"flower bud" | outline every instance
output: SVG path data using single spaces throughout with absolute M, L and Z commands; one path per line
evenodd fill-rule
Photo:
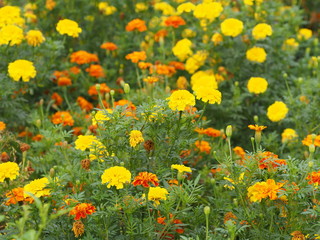
M 310 153 L 314 153 L 315 151 L 315 145 L 314 144 L 310 144 L 309 147 L 309 151 Z
M 53 178 L 55 174 L 55 169 L 53 168 L 51 168 L 49 172 L 50 177 Z
M 95 86 L 97 91 L 99 92 L 100 90 L 100 84 L 96 84 Z
M 256 114 L 254 117 L 254 122 L 257 123 L 258 123 L 259 119 L 259 118 Z
M 115 91 L 114 90 L 110 90 L 110 95 L 113 97 L 115 93 Z
M 233 84 L 237 87 L 239 86 L 239 82 L 237 81 Z
M 232 134 L 232 125 L 228 125 L 226 129 L 226 134 L 228 138 L 231 138 Z
M 204 207 L 204 211 L 205 215 L 209 215 L 210 213 L 210 208 L 211 207 L 208 206 Z
M 314 162 L 313 161 L 309 161 L 308 164 L 309 167 L 312 168 L 314 164 Z
M 210 179 L 211 184 L 213 184 L 213 186 L 216 182 L 217 181 L 213 178 Z
M 130 85 L 126 83 L 124 85 L 124 91 L 127 95 L 130 91 Z
M 283 73 L 283 78 L 287 78 L 288 76 L 288 74 L 287 73 Z

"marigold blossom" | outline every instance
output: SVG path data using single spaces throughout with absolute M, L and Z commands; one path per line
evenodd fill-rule
M 258 132 L 260 132 L 268 127 L 264 126 L 252 125 L 248 125 L 248 128 L 252 130 L 254 130 Z
M 1 28 L 0 29 L 0 45 L 11 45 L 9 46 L 17 45 L 21 44 L 22 40 L 24 39 L 23 30 L 19 27 L 15 25 L 7 25 Z
M 286 105 L 286 104 L 280 101 L 275 101 L 273 104 L 268 107 L 267 111 L 267 115 L 269 119 L 273 122 L 277 122 L 285 118 L 289 110 Z
M 21 78 L 23 82 L 29 82 L 30 78 L 34 78 L 36 75 L 36 70 L 32 62 L 31 62 L 27 60 L 20 59 L 13 62 L 9 63 L 8 67 L 8 71 L 9 75 L 14 81 L 19 81 Z
M 257 77 L 251 77 L 248 82 L 247 85 L 248 91 L 252 93 L 259 94 L 263 93 L 267 90 L 268 84 L 267 80 L 265 78 Z
M 282 141 L 283 143 L 287 142 L 285 143 L 292 141 L 298 137 L 298 136 L 295 130 L 290 128 L 286 128 L 286 130 L 285 128 L 281 135 L 282 137 Z
M 228 36 L 235 37 L 242 33 L 244 26 L 243 27 L 243 22 L 237 19 L 233 18 L 230 18 L 223 21 L 220 26 L 221 27 L 221 31 L 223 35 Z
M 140 143 L 144 141 L 144 139 L 142 135 L 142 132 L 138 130 L 133 130 L 130 132 L 130 136 L 129 140 L 130 144 L 131 147 L 135 147 Z
M 258 40 L 262 40 L 266 38 L 267 36 L 271 36 L 272 34 L 272 27 L 268 24 L 264 23 L 260 23 L 255 26 L 252 31 L 252 36 L 253 34 L 254 39 Z
M 171 167 L 171 169 L 175 169 L 178 170 L 179 173 L 189 172 L 193 172 L 192 171 L 190 167 L 183 166 L 185 165 L 176 164 L 172 164 Z
M 6 124 L 4 122 L 0 121 L 0 132 L 6 129 Z
M 33 199 L 29 197 L 25 197 L 24 194 L 24 189 L 25 188 L 19 187 L 11 190 L 6 193 L 6 196 L 8 199 L 5 203 L 7 206 L 12 204 L 16 204 L 20 202 L 27 202 L 32 203 L 33 201 Z
M 0 163 L 0 182 L 5 182 L 3 181 L 7 178 L 11 180 L 13 180 L 17 178 L 18 175 L 19 177 L 19 167 L 17 163 L 13 162 L 6 162 L 4 163 Z
M 84 151 L 88 148 L 90 148 L 94 143 L 98 141 L 96 137 L 97 136 L 91 135 L 80 135 L 77 138 L 76 142 L 75 140 L 75 149 L 78 149 Z
M 75 215 L 74 220 L 80 220 L 82 218 L 86 219 L 87 215 L 90 215 L 95 212 L 96 208 L 93 205 L 89 203 L 81 203 L 79 204 L 78 204 L 71 210 L 69 214 L 71 215 Z
M 80 65 L 93 62 L 98 62 L 99 60 L 97 55 L 95 54 L 90 53 L 82 50 L 75 52 L 73 52 L 70 57 L 70 62 L 72 63 L 76 63 Z
M 44 177 L 42 178 L 33 180 L 28 184 L 24 186 L 24 197 L 29 197 L 31 196 L 27 193 L 30 193 L 36 196 L 37 197 L 46 196 L 50 194 L 50 189 L 46 188 L 49 183 L 49 182 L 48 178 Z
M 56 30 L 62 35 L 66 34 L 67 35 L 75 38 L 79 36 L 79 32 L 80 34 L 82 31 L 82 30 L 78 25 L 78 23 L 72 20 L 68 19 L 64 19 L 59 21 L 56 27 Z
M 74 121 L 71 114 L 69 112 L 65 111 L 58 111 L 53 115 L 51 119 L 52 123 L 57 124 L 62 124 L 64 126 L 73 126 L 74 122 Z
M 195 105 L 195 96 L 188 91 L 186 90 L 178 90 L 174 92 L 173 92 L 170 97 L 167 98 L 167 100 L 169 100 L 168 104 L 171 110 L 172 109 L 174 111 L 178 110 L 179 111 L 184 111 L 186 107 Z
M 146 188 L 148 188 L 150 187 L 149 183 L 155 185 L 153 186 L 157 186 L 159 185 L 159 181 L 156 175 L 152 173 L 146 172 L 139 172 L 139 174 L 135 177 L 133 182 L 132 183 L 134 186 L 141 185 Z
M 184 19 L 182 17 L 178 16 L 171 16 L 167 18 L 164 23 L 165 23 L 166 26 L 172 26 L 174 28 L 178 28 L 179 26 L 186 25 L 186 23 Z
M 246 58 L 250 61 L 255 62 L 262 63 L 266 61 L 267 54 L 264 49 L 265 48 L 258 47 L 254 47 L 248 50 L 247 50 L 246 54 Z
M 317 172 L 313 172 L 309 173 L 309 174 L 306 179 L 309 180 L 308 184 L 316 184 L 317 186 L 320 185 L 320 170 Z
M 147 28 L 145 24 L 145 21 L 142 20 L 137 18 L 138 19 L 135 19 L 131 21 L 127 24 L 125 29 L 127 30 L 125 31 L 132 31 L 136 30 L 140 32 L 143 32 L 147 30 Z
M 150 187 L 149 190 L 148 196 L 148 200 L 153 201 L 154 201 L 156 205 L 158 205 L 160 204 L 160 200 L 166 200 L 169 193 L 168 193 L 167 189 L 159 187 Z
M 121 189 L 123 188 L 125 183 L 130 183 L 131 179 L 131 175 L 130 171 L 123 167 L 119 166 L 115 166 L 105 170 L 101 177 L 102 181 L 102 184 L 107 183 L 108 183 L 107 187 L 110 188 L 111 186 L 115 186 L 117 189 Z
M 127 54 L 125 58 L 128 60 L 130 60 L 134 63 L 138 63 L 137 62 L 146 60 L 147 57 L 145 52 L 143 51 L 135 51 L 129 54 Z
M 279 193 L 280 190 L 284 183 L 277 183 L 272 179 L 268 179 L 267 181 L 263 182 L 258 182 L 248 188 L 248 196 L 251 202 L 261 202 L 262 199 L 268 198 L 271 200 L 275 200 L 278 198 L 277 193 Z
M 37 30 L 31 30 L 27 32 L 26 37 L 27 43 L 31 46 L 38 46 L 45 41 L 45 39 L 41 31 Z

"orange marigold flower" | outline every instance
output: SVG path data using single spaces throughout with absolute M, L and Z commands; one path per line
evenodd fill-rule
M 224 223 L 225 223 L 230 220 L 233 219 L 234 220 L 238 219 L 236 218 L 238 217 L 231 212 L 227 212 L 224 217 Z M 231 221 L 234 222 L 235 224 L 235 221 Z
M 239 146 L 235 146 L 237 147 L 233 148 L 233 150 L 235 153 L 237 155 L 243 159 L 246 153 L 245 152 L 243 148 Z
M 276 183 L 273 179 L 269 179 L 265 182 L 258 182 L 248 188 L 248 198 L 249 196 L 251 202 L 261 202 L 262 199 L 267 198 L 269 197 L 271 200 L 275 200 L 278 198 L 277 194 L 285 183 Z
M 180 224 L 183 224 L 181 220 L 173 218 L 173 214 L 169 214 L 169 222 L 173 225 L 173 229 L 175 229 L 175 233 L 176 232 L 180 234 L 184 233 L 184 229 L 181 228 Z M 158 217 L 156 222 L 162 225 L 166 225 L 168 224 L 164 221 L 168 218 L 164 217 Z M 170 237 L 174 235 L 167 233 L 169 232 L 165 232 L 162 234 L 166 236 L 165 237 L 164 239 L 174 239 Z M 174 226 L 177 225 L 179 226 Z
M 220 137 L 221 135 L 221 131 L 210 127 L 206 129 L 205 128 L 204 134 L 208 135 L 206 136 L 216 137 Z
M 39 134 L 38 134 L 32 137 L 33 142 L 34 141 L 40 141 L 45 137 L 43 135 Z
M 184 19 L 182 17 L 178 16 L 171 16 L 167 18 L 164 23 L 165 23 L 166 26 L 171 26 L 175 28 L 177 28 L 182 25 L 186 25 L 186 23 Z
M 154 76 L 148 76 L 148 77 L 143 79 L 143 81 L 151 84 L 159 81 L 159 78 Z
M 126 27 L 126 31 L 131 31 L 138 30 L 139 32 L 143 32 L 147 30 L 147 28 L 145 24 L 145 21 L 142 20 L 137 18 L 138 19 L 135 19 L 129 22 Z
M 77 136 L 82 135 L 82 133 L 83 127 L 74 127 L 73 129 L 72 127 L 73 133 L 73 135 Z
M 86 111 L 89 111 L 93 109 L 93 105 L 88 101 L 84 98 L 80 96 L 77 98 L 77 102 L 78 104 L 81 108 L 82 109 Z
M 185 70 L 185 67 L 184 63 L 176 61 L 171 61 L 170 63 L 169 61 L 169 66 L 173 66 L 176 70 Z
M 159 181 L 156 175 L 152 173 L 146 172 L 140 172 L 135 178 L 133 182 L 132 183 L 134 186 L 141 185 L 146 188 L 150 187 L 149 183 L 155 185 L 153 186 L 157 186 L 159 185 L 158 181 Z
M 303 236 L 302 232 L 298 231 L 295 231 L 290 234 L 292 236 L 291 240 L 305 240 L 306 239 L 304 235 Z
M 71 57 L 70 61 L 73 63 L 76 63 L 80 65 L 93 62 L 98 62 L 99 60 L 97 55 L 95 54 L 90 53 L 82 50 L 75 52 L 71 54 L 70 59 Z
M 158 31 L 154 36 L 154 40 L 157 42 L 159 42 L 161 38 L 162 40 L 168 35 L 168 31 L 166 29 L 162 29 Z
M 81 71 L 81 69 L 79 67 L 75 66 L 71 67 L 69 70 L 72 74 L 76 75 L 80 73 Z
M 66 125 L 73 126 L 74 122 L 74 121 L 70 113 L 66 111 L 57 111 L 52 117 L 51 121 L 55 124 L 63 124 L 63 126 L 68 126 Z
M 88 203 L 81 203 L 79 204 L 78 204 L 70 211 L 70 215 L 75 215 L 74 220 L 80 220 L 82 218 L 86 218 L 88 214 L 89 215 L 90 215 L 95 212 L 96 209 L 92 204 Z
M 60 86 L 68 86 L 72 85 L 72 82 L 70 78 L 66 77 L 60 77 L 59 79 L 58 77 L 57 85 Z
M 133 53 L 127 54 L 125 58 L 128 60 L 130 60 L 134 63 L 138 63 L 137 62 L 146 60 L 147 57 L 145 52 L 143 51 L 134 51 Z
M 264 126 L 252 125 L 248 125 L 248 128 L 252 130 L 254 130 L 258 132 L 260 132 L 268 127 Z
M 108 50 L 111 51 L 117 50 L 118 48 L 116 44 L 112 42 L 107 42 L 103 43 L 100 47 L 102 49 Z
M 6 129 L 6 124 L 4 122 L 0 121 L 0 131 L 2 131 Z
M 53 74 L 56 79 L 59 79 L 61 77 L 68 77 L 69 75 L 69 73 L 68 72 L 64 70 L 65 71 L 54 71 L 54 73 Z
M 19 137 L 32 137 L 33 136 L 32 132 L 27 131 L 23 131 L 19 133 L 18 136 Z
M 209 154 L 211 150 L 211 145 L 210 147 L 209 142 L 203 140 L 201 141 L 197 140 L 195 143 L 196 147 L 198 148 L 200 152 L 204 152 L 208 154 Z
M 157 64 L 156 66 L 155 64 L 156 73 L 160 75 L 172 76 L 172 75 L 176 72 L 175 67 L 162 64 Z
M 259 162 L 260 163 L 259 166 L 260 169 L 267 169 L 269 170 L 277 168 L 282 165 L 287 165 L 286 160 L 282 159 L 279 159 L 277 155 L 271 152 L 267 151 L 264 152 L 260 153 L 259 152 L 259 157 L 261 158 Z
M 139 62 L 138 65 L 139 68 L 142 69 L 146 69 L 152 67 L 152 64 L 148 62 Z
M 73 224 L 72 231 L 73 231 L 76 238 L 81 237 L 79 236 L 83 235 L 85 227 L 85 226 L 79 219 L 77 222 L 76 220 Z
M 320 170 L 317 172 L 315 172 L 309 173 L 308 177 L 306 179 L 310 181 L 307 183 L 311 184 L 315 184 L 320 185 Z
M 87 69 L 86 67 L 86 72 L 88 72 L 90 76 L 98 78 L 103 77 L 105 77 L 105 74 L 103 69 L 101 65 L 95 64 L 90 65 Z
M 51 98 L 54 102 L 56 105 L 60 106 L 62 104 L 63 100 L 63 99 L 58 93 L 54 92 L 51 97 Z
M 111 89 L 104 83 L 100 84 L 100 94 L 102 94 L 102 95 L 110 92 Z M 96 85 L 94 85 L 90 87 L 88 91 L 88 93 L 90 96 L 97 95 L 98 95 L 98 92 L 96 88 Z
M 25 197 L 24 194 L 24 188 L 22 187 L 18 187 L 20 188 L 15 188 L 6 193 L 6 197 L 9 199 L 5 202 L 5 205 L 17 204 L 19 202 L 27 202 L 31 203 L 33 202 L 33 198 L 29 197 Z
M 115 102 L 114 103 L 115 108 L 117 106 L 126 106 L 127 104 L 127 110 L 135 111 L 136 110 L 136 106 L 131 102 L 127 100 L 123 99 L 120 100 Z
M 320 147 L 320 135 L 315 135 L 317 136 L 310 134 L 302 140 L 303 145 L 309 146 L 310 145 L 313 143 L 315 145 L 313 146 Z

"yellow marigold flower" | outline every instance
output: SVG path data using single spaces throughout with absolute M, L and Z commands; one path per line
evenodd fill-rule
M 201 87 L 198 87 L 196 91 L 195 92 L 196 98 L 203 101 L 203 102 L 207 102 L 210 104 L 218 103 L 219 104 L 221 103 L 222 95 L 220 91 L 216 89 L 212 88 L 209 88 L 205 86 Z
M 0 182 L 4 182 L 5 179 L 8 178 L 11 180 L 17 179 L 16 178 L 19 174 L 19 167 L 17 163 L 13 162 L 5 162 L 0 164 Z
M 158 205 L 160 204 L 160 200 L 166 200 L 167 198 L 168 193 L 167 189 L 159 187 L 150 187 L 149 190 L 148 196 L 148 200 L 153 201 L 154 201 L 156 205 Z
M 27 193 L 31 193 L 37 197 L 46 196 L 50 194 L 50 189 L 46 189 L 46 187 L 49 183 L 49 182 L 48 178 L 44 177 L 39 179 L 34 180 L 28 184 L 24 186 L 24 197 L 29 197 L 31 196 Z
M 143 79 L 143 81 L 151 84 L 159 81 L 159 78 L 154 76 L 148 76 L 148 77 Z
M 187 89 L 188 83 L 187 79 L 183 76 L 180 76 L 177 80 L 176 84 L 178 89 Z
M 199 71 L 194 74 L 193 74 L 191 78 L 191 82 L 192 90 L 196 92 L 198 88 L 207 87 L 205 88 L 213 89 L 217 89 L 218 87 L 218 85 L 216 81 L 214 73 L 211 71 Z
M 4 122 L 0 121 L 0 132 L 6 129 L 6 124 Z
M 28 31 L 28 32 L 26 36 L 27 43 L 32 46 L 38 46 L 45 41 L 45 39 L 41 31 L 37 30 L 32 30 Z
M 246 58 L 250 61 L 255 62 L 262 63 L 266 61 L 267 54 L 264 49 L 265 48 L 258 47 L 254 47 L 248 50 L 247 50 L 246 54 Z
M 94 143 L 98 141 L 96 137 L 97 136 L 92 135 L 88 135 L 84 136 L 85 135 L 79 135 L 76 141 L 75 142 L 75 149 L 78 149 L 84 151 L 88 148 L 90 148 Z
M 206 19 L 210 21 L 212 21 L 216 18 L 220 16 L 220 15 L 223 10 L 222 4 L 218 2 L 203 2 L 205 3 L 198 4 L 195 8 L 193 13 L 196 18 L 201 19 Z
M 281 135 L 282 137 L 282 142 L 285 143 L 289 142 L 297 138 L 298 136 L 295 130 L 290 128 L 286 128 L 282 133 Z
M 46 2 L 45 6 L 49 11 L 50 9 L 50 11 L 54 9 L 56 5 L 56 2 L 53 0 L 46 0 Z
M 19 45 L 22 41 L 24 39 L 23 30 L 19 27 L 15 25 L 7 25 L 1 28 L 0 29 L 0 45 L 7 45 L 9 44 L 11 46 L 15 45 Z
M 72 20 L 66 19 L 59 21 L 56 27 L 56 29 L 61 35 L 66 34 L 69 36 L 74 37 L 74 38 L 79 36 L 79 32 L 80 34 L 82 31 L 82 30 L 78 25 L 78 23 Z
M 192 43 L 189 39 L 185 38 L 176 43 L 175 45 L 172 49 L 173 54 L 177 57 L 178 57 L 180 61 L 184 61 L 186 59 L 191 55 L 193 54 L 192 50 L 191 49 Z
M 186 2 L 188 3 L 183 3 L 178 6 L 177 9 L 178 13 L 180 14 L 184 12 L 188 12 L 188 13 L 193 11 L 194 10 L 196 6 L 192 3 L 190 2 Z
M 312 31 L 312 30 L 305 28 L 301 28 L 303 29 L 299 29 L 298 34 L 298 39 L 301 40 L 307 40 L 311 38 L 313 34 Z
M 189 172 L 193 172 L 192 171 L 190 167 L 183 166 L 185 165 L 176 164 L 172 164 L 171 167 L 171 169 L 175 169 L 178 170 L 179 173 Z
M 252 130 L 255 130 L 256 132 L 260 132 L 267 128 L 266 126 L 252 125 L 248 125 L 248 128 Z
M 191 29 L 187 28 L 188 29 L 184 29 L 181 35 L 182 35 L 183 38 L 191 38 L 195 37 L 197 33 Z
M 146 11 L 148 9 L 148 5 L 144 3 L 140 2 L 138 3 L 136 3 L 135 6 L 135 11 L 138 12 Z
M 287 39 L 286 39 L 282 47 L 283 50 L 294 50 L 298 48 L 299 47 L 299 43 L 293 38 L 289 38 Z
M 277 122 L 285 118 L 289 110 L 288 109 L 285 103 L 284 103 L 280 101 L 275 101 L 275 103 L 274 103 L 268 107 L 267 111 L 267 115 L 270 120 L 274 122 Z
M 167 16 L 170 15 L 175 15 L 175 8 L 172 7 L 169 3 L 165 2 L 159 2 L 154 5 L 154 9 L 157 10 L 163 11 L 162 12 L 162 14 Z
M 302 232 L 298 231 L 295 231 L 290 234 L 292 236 L 291 240 L 306 240 L 306 238 L 307 237 L 308 239 L 307 235 L 306 237 L 305 237 Z M 316 237 L 315 239 L 317 239 Z
M 248 198 L 249 196 L 251 202 L 261 202 L 261 200 L 269 197 L 271 200 L 275 200 L 278 198 L 277 194 L 280 190 L 284 183 L 276 183 L 273 179 L 269 179 L 265 182 L 258 182 L 248 188 Z
M 110 119 L 110 117 L 108 117 L 105 111 L 100 110 L 96 112 L 95 115 L 92 119 L 92 125 L 103 124 L 105 120 L 106 121 L 109 121 Z M 108 114 L 112 114 L 114 112 L 110 109 L 106 109 L 106 110 Z
M 130 133 L 130 139 L 129 137 L 130 146 L 132 147 L 136 147 L 139 143 L 144 142 L 144 139 L 142 135 L 142 132 L 138 130 L 132 130 Z
M 178 90 L 174 92 L 173 92 L 170 97 L 167 98 L 167 100 L 169 100 L 168 104 L 171 110 L 172 109 L 173 111 L 177 110 L 180 111 L 184 111 L 186 107 L 195 105 L 195 96 L 188 91 L 186 90 Z
M 200 68 L 205 62 L 208 56 L 209 55 L 207 51 L 201 50 L 202 51 L 197 51 L 195 54 L 188 58 L 186 62 L 185 69 L 191 74 L 192 74 Z
M 113 6 L 110 5 L 106 2 L 100 2 L 98 5 L 99 10 L 105 15 L 111 15 L 118 10 Z
M 0 28 L 1 28 L 7 25 L 13 25 L 11 24 L 17 25 L 22 27 L 23 26 L 25 21 L 24 20 L 20 15 L 20 8 L 15 6 L 5 6 L 0 8 Z
M 8 69 L 8 73 L 11 78 L 15 81 L 19 81 L 21 79 L 25 82 L 29 82 L 30 78 L 34 78 L 36 75 L 36 70 L 31 61 L 25 60 L 20 59 L 13 62 L 9 63 Z
M 249 6 L 253 6 L 254 2 L 255 3 L 258 5 L 259 5 L 264 1 L 262 0 L 244 0 L 244 4 Z
M 262 40 L 266 38 L 267 36 L 271 36 L 273 32 L 272 29 L 272 27 L 268 24 L 264 23 L 260 23 L 255 26 L 252 31 L 252 36 L 253 34 L 254 39 L 258 40 Z
M 212 37 L 211 36 L 211 41 L 214 42 L 214 45 L 219 45 L 222 41 L 223 43 L 223 36 L 219 33 L 214 33 Z
M 242 33 L 244 27 L 243 22 L 237 19 L 233 18 L 230 18 L 223 21 L 220 26 L 221 27 L 221 31 L 223 35 L 228 36 L 235 37 Z
M 263 93 L 267 90 L 268 84 L 267 80 L 265 78 L 257 77 L 251 77 L 248 82 L 247 87 L 249 92 L 257 94 Z
M 117 189 L 121 189 L 125 186 L 123 184 L 132 182 L 131 181 L 131 175 L 130 171 L 123 167 L 119 166 L 115 166 L 105 170 L 101 177 L 102 181 L 102 184 L 107 183 L 108 183 L 107 187 L 109 188 L 112 186 L 116 186 Z

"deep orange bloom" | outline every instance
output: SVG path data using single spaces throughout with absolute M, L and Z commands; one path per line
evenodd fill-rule
M 75 66 L 71 67 L 69 70 L 72 74 L 76 75 L 80 73 L 81 71 L 81 69 L 79 67 Z
M 311 184 L 316 184 L 320 185 L 320 170 L 317 172 L 315 172 L 309 173 L 308 177 L 306 179 L 310 181 L 307 183 Z
M 154 40 L 157 42 L 161 41 L 160 40 L 160 39 L 164 39 L 168 34 L 168 31 L 166 29 L 162 29 L 158 31 L 154 36 Z
M 59 78 L 58 78 L 57 82 L 58 86 L 68 86 L 72 85 L 72 82 L 70 78 L 66 77 L 61 77 Z
M 133 182 L 131 183 L 135 186 L 140 185 L 147 188 L 150 187 L 149 182 L 151 185 L 151 182 L 154 186 L 158 186 L 159 185 L 158 181 L 159 181 L 156 175 L 152 173 L 146 172 L 140 172 L 135 178 Z
M 79 203 L 81 204 L 77 204 L 70 212 L 70 215 L 75 215 L 74 220 L 80 220 L 82 218 L 86 218 L 88 214 L 89 215 L 90 215 L 95 212 L 96 208 L 91 204 L 87 203 Z
M 5 203 L 5 205 L 17 204 L 19 202 L 27 202 L 31 203 L 33 202 L 33 198 L 29 197 L 24 197 L 24 189 L 21 187 L 17 188 L 15 188 L 6 193 L 6 197 L 9 198 Z
M 63 124 L 63 126 L 65 126 L 70 125 L 68 126 L 73 126 L 74 122 L 74 121 L 72 117 L 69 112 L 65 111 L 57 111 L 52 117 L 51 121 L 55 124 Z
M 142 20 L 137 18 L 138 19 L 135 19 L 129 22 L 126 27 L 126 31 L 131 31 L 138 30 L 139 32 L 143 32 L 147 30 L 147 28 L 145 24 L 145 21 Z
M 142 69 L 146 69 L 152 67 L 152 64 L 148 62 L 139 62 L 138 65 L 139 68 Z
M 282 165 L 287 165 L 286 160 L 282 159 L 279 159 L 277 155 L 271 152 L 267 151 L 260 153 L 259 156 L 261 158 L 259 161 L 259 168 L 262 169 L 267 169 L 269 170 L 277 168 Z
M 201 141 L 197 140 L 195 143 L 196 146 L 200 152 L 207 152 L 205 153 L 209 154 L 211 150 L 211 145 L 210 147 L 209 142 L 203 140 Z
M 312 136 L 310 133 L 310 135 L 306 135 L 308 136 L 306 137 L 302 140 L 303 145 L 309 146 L 310 145 L 313 143 L 315 145 L 313 146 L 320 147 L 320 135 L 317 135 L 313 141 Z
M 175 72 L 176 72 L 175 67 L 162 64 L 157 64 L 156 66 L 155 64 L 156 73 L 160 75 L 172 76 Z M 152 70 L 151 72 L 153 72 Z
M 233 148 L 233 150 L 235 153 L 237 155 L 243 159 L 244 158 L 246 153 L 245 152 L 243 148 L 239 146 L 235 146 L 237 147 Z
M 248 128 L 252 130 L 254 130 L 258 132 L 260 132 L 268 127 L 264 126 L 252 125 L 248 125 Z
M 78 136 L 83 134 L 82 131 L 83 127 L 74 127 L 73 129 L 72 127 L 73 133 L 73 135 Z
M 99 60 L 97 55 L 93 54 L 90 53 L 82 50 L 75 52 L 71 54 L 71 59 L 69 60 L 73 63 L 76 63 L 80 65 L 93 62 L 98 62 Z
M 171 61 L 170 63 L 169 61 L 169 66 L 173 66 L 176 70 L 185 70 L 185 67 L 184 63 L 176 61 Z
M 216 137 L 220 137 L 221 135 L 221 131 L 210 127 L 206 129 L 205 128 L 204 134 L 208 135 L 206 136 Z
M 117 106 L 123 106 L 127 105 L 127 110 L 131 110 L 134 111 L 136 110 L 136 106 L 131 102 L 127 100 L 123 99 L 120 100 L 116 102 L 114 102 L 114 106 L 116 107 Z
M 34 141 L 40 141 L 45 137 L 43 135 L 39 134 L 38 134 L 32 137 L 33 142 Z
M 182 25 L 185 25 L 186 23 L 184 19 L 182 17 L 178 16 L 172 16 L 168 17 L 165 21 L 165 25 L 167 26 L 171 26 L 175 28 L 177 28 Z
M 63 100 L 62 98 L 58 93 L 54 92 L 51 97 L 52 100 L 54 100 L 54 103 L 59 106 L 60 105 L 62 104 Z
M 100 94 L 105 94 L 110 92 L 110 88 L 104 83 L 103 83 L 101 84 L 100 85 Z M 96 88 L 96 85 L 94 85 L 90 87 L 88 91 L 88 93 L 90 96 L 97 95 L 98 95 L 98 92 Z
M 77 98 L 77 102 L 78 104 L 81 108 L 82 109 L 86 111 L 89 111 L 93 109 L 93 105 L 88 101 L 84 98 L 80 96 Z
M 180 226 L 178 225 L 183 223 L 182 222 L 182 221 L 178 219 L 175 219 L 173 216 L 173 214 L 169 214 L 169 222 L 174 226 L 172 227 L 176 230 L 174 231 L 180 234 L 184 233 L 184 229 Z M 164 217 L 158 217 L 157 219 L 157 223 L 161 224 L 162 225 L 167 225 L 166 220 L 168 218 Z M 164 232 L 164 235 L 170 237 L 174 235 L 167 233 L 169 232 Z M 164 238 L 167 239 L 169 238 Z M 176 226 L 177 225 L 179 226 Z
M 224 223 L 225 223 L 230 220 L 236 220 L 237 218 L 238 217 L 231 212 L 227 212 L 224 217 Z M 231 221 L 234 222 L 235 224 L 235 221 Z
M 128 60 L 130 60 L 134 63 L 138 63 L 137 62 L 146 60 L 147 57 L 145 52 L 143 51 L 134 51 L 133 53 L 127 54 L 125 58 Z
M 103 43 L 100 47 L 102 49 L 108 50 L 111 51 L 117 50 L 118 48 L 116 44 L 112 42 L 107 42 Z
M 68 77 L 69 75 L 69 73 L 68 72 L 64 70 L 65 71 L 54 71 L 54 73 L 53 74 L 56 79 L 60 78 L 61 77 Z
M 86 72 L 88 72 L 90 76 L 98 78 L 103 77 L 105 77 L 105 74 L 103 69 L 101 65 L 95 64 L 93 64 L 88 67 L 90 68 L 86 68 Z

